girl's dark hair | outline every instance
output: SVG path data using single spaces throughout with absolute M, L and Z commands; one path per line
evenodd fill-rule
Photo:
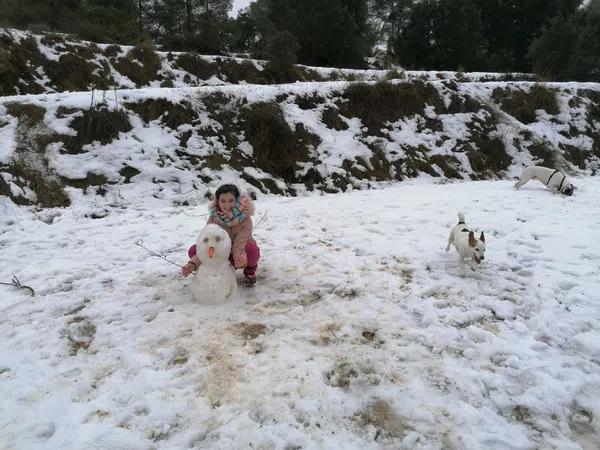
M 227 193 L 232 193 L 235 197 L 236 199 L 240 197 L 240 193 L 238 189 L 235 185 L 231 184 L 225 184 L 220 186 L 217 190 L 215 194 L 216 200 L 218 201 L 220 197 L 220 195 Z

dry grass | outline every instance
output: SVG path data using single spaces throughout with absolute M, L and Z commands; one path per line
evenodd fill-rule
M 272 102 L 261 102 L 250 105 L 241 112 L 242 127 L 248 141 L 254 147 L 254 159 L 257 166 L 269 173 L 282 178 L 288 182 L 296 181 L 295 173 L 298 169 L 297 162 L 302 161 L 307 161 L 309 157 L 309 145 L 316 147 L 321 140 L 310 133 L 300 124 L 297 125 L 296 130 L 292 130 L 284 118 L 279 104 Z
M 536 110 L 543 110 L 549 114 L 554 115 L 559 114 L 559 109 L 556 97 L 556 90 L 548 88 L 541 84 L 535 83 L 529 92 L 521 89 L 514 91 L 499 88 L 495 89 L 492 96 L 496 101 L 500 103 L 502 110 L 506 112 L 525 124 L 536 122 Z
M 65 148 L 68 153 L 76 154 L 82 152 L 82 147 L 95 141 L 99 141 L 103 145 L 108 144 L 118 137 L 120 132 L 129 132 L 132 128 L 125 111 L 123 110 L 112 110 L 103 106 L 99 106 L 83 111 L 83 115 L 76 117 L 69 126 L 77 132 L 77 136 L 64 138 Z
M 191 53 L 181 54 L 176 56 L 176 66 L 185 71 L 201 79 L 205 80 L 211 77 L 216 72 L 213 64 L 200 57 L 201 56 Z
M 36 193 L 38 204 L 44 207 L 66 207 L 70 205 L 70 200 L 65 192 L 62 184 L 53 176 L 48 172 L 32 166 L 29 162 L 22 159 L 17 159 L 8 170 L 9 173 L 26 181 L 27 185 Z
M 339 105 L 341 113 L 347 117 L 359 117 L 371 135 L 381 135 L 381 130 L 386 122 L 394 122 L 403 117 L 408 117 L 418 114 L 424 114 L 425 103 L 440 106 L 444 104 L 433 87 L 421 82 L 415 82 L 394 84 L 387 82 L 379 82 L 373 85 L 364 83 L 351 84 L 342 95 L 347 101 Z
M 145 122 L 149 122 L 161 118 L 162 122 L 171 129 L 176 130 L 180 125 L 192 123 L 197 118 L 197 114 L 189 103 L 185 102 L 177 103 L 176 104 L 162 98 L 148 99 L 141 102 L 133 103 L 128 103 L 124 105 L 126 109 L 134 110 Z
M 328 128 L 333 129 L 340 131 L 348 129 L 347 123 L 343 121 L 340 117 L 339 111 L 333 107 L 328 107 L 323 110 L 321 118 L 322 121 Z
M 135 83 L 137 87 L 146 86 L 150 81 L 159 79 L 158 72 L 161 68 L 161 63 L 160 58 L 150 43 L 144 42 L 137 45 L 124 57 L 120 58 L 112 64 L 118 72 L 126 76 Z

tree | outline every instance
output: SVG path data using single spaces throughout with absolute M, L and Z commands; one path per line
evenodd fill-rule
M 527 53 L 534 39 L 540 36 L 544 27 L 556 16 L 568 17 L 575 11 L 582 0 L 479 0 L 480 8 L 483 13 L 481 17 L 486 46 L 486 54 L 490 69 L 508 71 L 530 71 L 532 66 Z
M 173 49 L 184 50 L 194 50 L 213 53 L 220 53 L 224 45 L 224 34 L 223 29 L 228 21 L 227 14 L 232 4 L 232 0 L 155 0 L 151 10 L 152 34 L 157 40 Z
M 122 42 L 134 42 L 139 35 L 137 19 L 138 20 L 137 0 L 87 0 L 83 5 L 82 17 L 72 25 L 72 31 L 84 38 L 97 41 Z
M 290 69 L 296 62 L 299 45 L 295 37 L 288 31 L 284 31 L 273 34 L 268 39 L 265 48 L 265 52 L 272 68 L 279 73 Z
M 26 9 L 19 0 L 4 0 L 3 4 L 5 25 L 40 31 L 51 31 L 73 33 L 83 38 L 103 42 L 131 42 L 139 35 L 136 22 L 138 13 L 136 0 L 28 0 Z
M 535 72 L 546 78 L 559 80 L 594 81 L 600 81 L 600 0 L 592 0 L 587 6 L 578 10 L 567 19 L 561 16 L 555 17 L 536 40 L 534 40 L 529 50 L 529 56 L 532 60 Z
M 250 13 L 249 7 L 238 13 L 237 17 L 229 22 L 226 28 L 228 46 L 231 51 L 240 52 L 250 52 L 257 38 L 258 33 L 255 20 Z
M 68 26 L 82 14 L 83 9 L 81 0 L 32 0 L 28 1 L 27 7 L 23 7 L 22 1 L 16 0 L 5 0 L 4 10 L 6 14 L 5 19 L 8 25 L 21 28 L 27 28 L 42 31 L 67 31 Z
M 298 58 L 303 64 L 360 67 L 365 66 L 365 58 L 370 52 L 373 38 L 368 21 L 367 0 L 330 0 L 326 1 L 316 0 L 258 0 L 250 9 L 250 13 L 255 21 L 258 33 L 253 52 L 257 56 L 264 54 L 265 45 L 272 35 L 286 31 L 294 36 L 299 45 Z
M 474 70 L 479 69 L 484 65 L 483 56 L 481 13 L 472 0 L 424 0 L 414 4 L 409 16 L 401 31 L 392 42 L 392 48 L 397 58 L 403 66 L 417 69 L 454 70 L 461 66 L 468 70 Z

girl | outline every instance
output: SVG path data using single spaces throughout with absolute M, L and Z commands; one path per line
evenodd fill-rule
M 218 225 L 227 231 L 230 236 L 232 243 L 230 262 L 236 268 L 244 268 L 245 286 L 252 287 L 256 282 L 256 270 L 260 255 L 260 251 L 252 236 L 253 225 L 251 217 L 254 213 L 254 206 L 249 196 L 241 194 L 235 185 L 226 184 L 219 187 L 216 192 L 215 199 L 210 206 L 210 215 L 207 223 Z M 182 269 L 181 273 L 185 277 L 198 268 L 200 262 L 196 254 L 196 245 L 194 244 L 188 250 L 189 261 Z

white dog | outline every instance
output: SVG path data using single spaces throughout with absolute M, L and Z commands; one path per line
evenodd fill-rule
M 524 169 L 518 181 L 515 183 L 514 188 L 518 189 L 532 179 L 538 180 L 545 185 L 552 191 L 556 193 L 560 193 L 564 195 L 571 196 L 575 188 L 574 185 L 569 182 L 564 174 L 558 170 L 556 170 L 540 166 L 531 166 Z
M 461 276 L 465 276 L 465 266 L 468 260 L 471 270 L 476 270 L 473 262 L 479 264 L 484 260 L 485 246 L 485 237 L 483 232 L 481 232 L 479 239 L 476 238 L 474 232 L 468 229 L 465 223 L 465 219 L 463 213 L 458 213 L 459 222 L 451 231 L 448 239 L 448 243 L 446 249 L 446 253 L 450 248 L 453 243 L 458 253 L 458 259 Z
M 196 274 L 190 286 L 194 299 L 198 302 L 206 304 L 213 304 L 222 303 L 236 291 L 237 285 L 234 270 L 229 261 L 229 257 L 231 249 L 231 240 L 227 232 L 217 225 L 208 223 L 201 231 L 196 244 L 197 255 L 200 261 Z

